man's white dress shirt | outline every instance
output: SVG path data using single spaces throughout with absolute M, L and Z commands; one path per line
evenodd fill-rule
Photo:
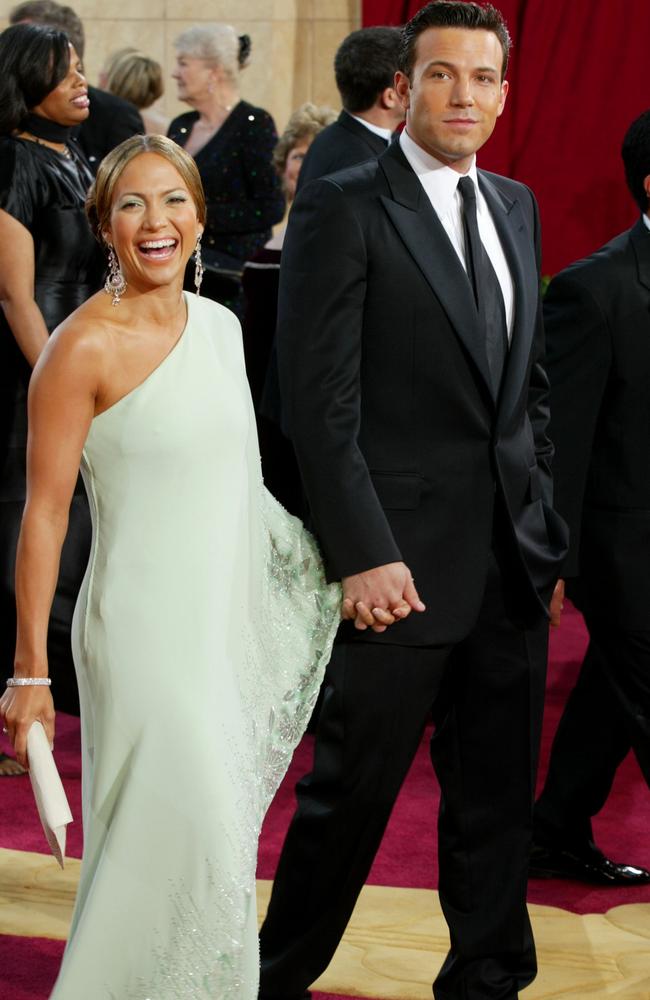
M 458 182 L 463 175 L 439 161 L 414 142 L 404 128 L 399 139 L 402 151 L 419 179 L 463 266 L 467 272 L 465 240 L 463 222 L 463 200 L 458 188 Z M 499 281 L 504 301 L 508 339 L 512 337 L 514 318 L 514 284 L 499 237 L 487 204 L 478 184 L 475 156 L 468 172 L 474 183 L 477 195 L 477 217 L 479 234 Z

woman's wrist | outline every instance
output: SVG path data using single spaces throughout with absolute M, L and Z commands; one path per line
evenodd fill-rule
M 15 657 L 13 676 L 16 679 L 47 678 L 49 673 L 47 661 L 39 657 L 30 657 L 29 659 L 22 657 Z

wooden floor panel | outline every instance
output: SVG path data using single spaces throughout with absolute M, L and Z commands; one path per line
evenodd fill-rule
M 315 986 L 325 992 L 390 1000 L 431 1000 L 431 981 L 447 950 L 448 937 L 437 894 L 428 890 L 365 886 L 346 935 L 330 967 Z M 650 904 L 637 904 L 617 907 L 607 913 L 581 916 L 551 907 L 530 906 L 537 944 L 540 972 L 534 984 L 521 995 L 526 1000 L 650 1000 Z M 79 861 L 69 860 L 62 872 L 50 856 L 0 849 L 0 934 L 66 938 L 79 871 Z M 258 882 L 259 914 L 265 911 L 270 890 L 270 882 Z

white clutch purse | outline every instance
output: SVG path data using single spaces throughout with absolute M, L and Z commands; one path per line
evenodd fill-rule
M 38 811 L 44 831 L 52 852 L 62 869 L 64 865 L 67 824 L 73 820 L 65 792 L 42 724 L 37 721 L 31 725 L 27 738 L 27 751 L 29 766 L 29 774 Z

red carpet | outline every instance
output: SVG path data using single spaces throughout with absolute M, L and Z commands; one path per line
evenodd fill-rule
M 63 942 L 46 939 L 3 936 L 0 939 L 0 967 L 1 971 L 0 990 L 0 1000 L 42 1000 L 49 996 L 57 974 L 64 948 Z
M 370 883 L 396 886 L 435 888 L 437 881 L 435 819 L 439 796 L 429 760 L 426 734 L 398 800 L 369 878 Z M 620 769 L 609 802 L 594 823 L 597 842 L 612 857 L 650 867 L 650 797 L 635 760 L 629 756 Z M 63 947 L 62 943 L 39 939 L 0 937 L 0 1000 L 44 1000 L 52 986 Z M 580 617 L 569 606 L 560 631 L 552 634 L 540 781 L 544 775 L 551 741 L 566 697 L 572 685 L 586 645 L 586 637 Z M 650 888 L 636 890 L 600 888 L 556 880 L 530 882 L 529 901 L 556 906 L 580 913 L 601 912 L 625 903 L 650 902 Z M 0 825 L 0 847 L 43 852 L 47 849 L 37 819 L 28 778 L 1 778 L 2 811 Z M 293 787 L 297 779 L 310 768 L 313 738 L 305 737 L 266 819 L 261 840 L 258 873 L 260 878 L 272 879 L 286 828 L 293 809 Z M 57 721 L 56 756 L 76 821 L 68 830 L 68 854 L 81 856 L 79 745 L 79 720 L 61 714 Z M 316 1000 L 341 1000 L 324 994 L 315 994 Z M 8 747 L 1 737 L 0 750 Z

